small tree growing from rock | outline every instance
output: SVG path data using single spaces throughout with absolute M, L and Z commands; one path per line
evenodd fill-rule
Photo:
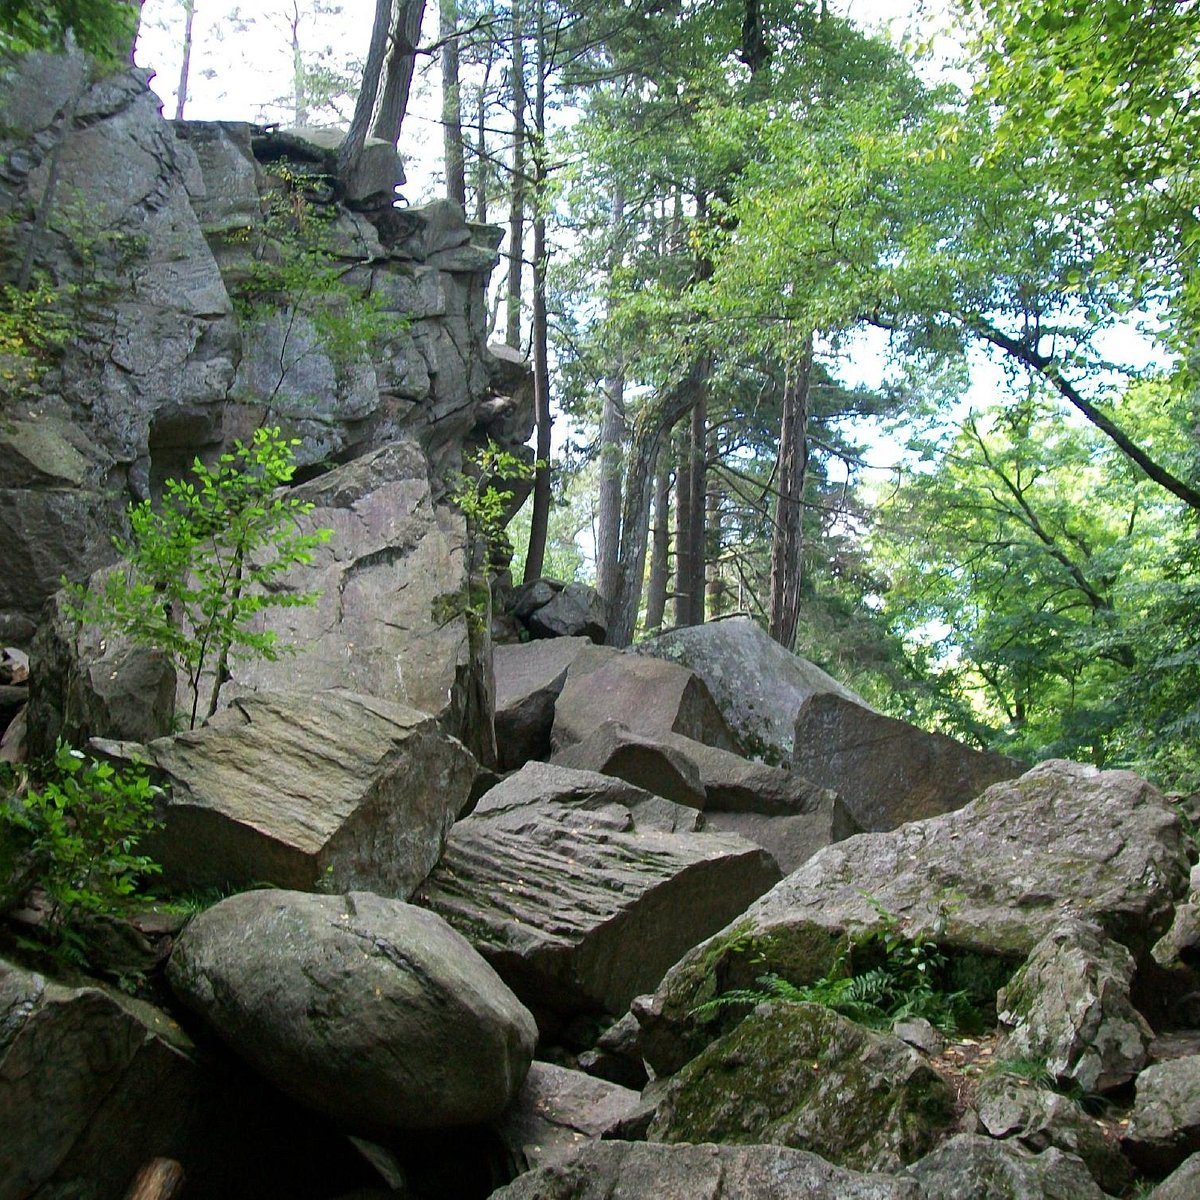
M 148 500 L 129 508 L 129 540 L 113 539 L 128 565 L 109 574 L 103 587 L 86 593 L 80 588 L 74 610 L 78 619 L 130 637 L 134 642 L 165 650 L 186 675 L 191 696 L 190 729 L 200 718 L 202 683 L 207 676 L 213 679 L 204 718 L 215 713 L 232 651 L 273 661 L 294 647 L 279 644 L 276 632 L 256 627 L 256 614 L 270 607 L 293 607 L 315 604 L 318 594 L 270 587 L 291 566 L 311 561 L 313 549 L 330 537 L 329 529 L 304 532 L 298 520 L 314 506 L 280 491 L 294 476 L 293 440 L 284 440 L 278 428 L 259 428 L 247 445 L 239 441 L 210 468 L 196 458 L 190 480 L 167 480 L 159 509 Z

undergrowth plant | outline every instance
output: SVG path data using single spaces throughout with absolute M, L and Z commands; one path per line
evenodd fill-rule
M 161 789 L 151 783 L 144 769 L 134 766 L 120 769 L 82 753 L 60 740 L 51 762 L 20 783 L 10 776 L 11 794 L 0 803 L 0 821 L 24 833 L 35 866 L 34 879 L 51 901 L 50 930 L 55 949 L 69 960 L 86 966 L 86 942 L 80 923 L 87 916 L 116 914 L 125 909 L 145 878 L 162 872 L 159 864 L 138 851 L 141 838 L 159 826 L 154 815 L 154 802 Z
M 871 899 L 879 915 L 880 925 L 849 934 L 843 939 L 825 975 L 809 984 L 797 985 L 772 972 L 757 977 L 758 988 L 732 989 L 694 1009 L 700 1017 L 732 1005 L 751 1006 L 770 1001 L 820 1004 L 870 1028 L 889 1028 L 896 1020 L 923 1017 L 943 1033 L 952 1034 L 961 1027 L 978 1025 L 980 1016 L 965 991 L 945 991 L 940 983 L 948 961 L 930 936 L 919 933 L 908 939 L 901 931 L 898 918 Z
M 238 442 L 211 467 L 195 459 L 190 480 L 167 480 L 159 508 L 148 500 L 129 508 L 130 537 L 114 543 L 129 565 L 108 574 L 103 587 L 90 592 L 75 587 L 72 612 L 80 620 L 127 636 L 137 643 L 165 650 L 186 675 L 191 700 L 190 728 L 201 718 L 202 681 L 212 677 L 205 717 L 216 711 L 220 688 L 228 679 L 231 652 L 272 661 L 295 648 L 280 643 L 275 632 L 255 627 L 255 617 L 267 608 L 313 605 L 319 595 L 271 587 L 279 575 L 293 565 L 310 562 L 313 550 L 331 535 L 327 528 L 305 533 L 298 522 L 314 506 L 279 490 L 294 476 L 293 440 L 283 439 L 279 428 L 259 428 L 248 443 Z

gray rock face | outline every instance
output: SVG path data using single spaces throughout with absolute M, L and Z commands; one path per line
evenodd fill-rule
M 976 1101 L 977 1114 L 984 1129 L 993 1138 L 1014 1139 L 1037 1154 L 1052 1146 L 1083 1161 L 1095 1181 L 1107 1193 L 1122 1193 L 1132 1178 L 1131 1168 L 1116 1146 L 1107 1141 L 1096 1124 L 1069 1097 L 1009 1076 L 1000 1075 L 985 1078 L 980 1084 Z
M 1134 959 L 1127 949 L 1103 936 L 1094 927 L 1072 919 L 1058 926 L 1043 939 L 997 999 L 999 1021 L 1009 1029 L 996 1048 L 997 1057 L 1044 1057 L 1049 1073 L 1062 1085 L 1073 1083 L 1090 1092 L 1111 1090 L 1131 1080 L 1147 1061 L 1153 1032 L 1130 1000 L 1130 988 L 1135 971 Z
M 476 814 L 459 822 L 451 832 L 443 858 L 418 893 L 417 901 L 437 912 L 468 937 L 523 1001 L 544 1020 L 548 1014 L 622 1013 L 635 995 L 650 990 L 685 950 L 731 919 L 778 878 L 776 866 L 764 851 L 736 837 L 639 829 L 627 808 L 580 809 L 561 803 L 488 810 L 482 802 Z
M 569 668 L 566 683 L 556 703 L 551 742 L 556 753 L 582 740 L 606 721 L 618 721 L 637 733 L 651 737 L 664 733 L 678 733 L 703 743 L 732 751 L 737 749 L 736 740 L 702 681 L 690 671 L 667 661 L 633 655 L 598 651 L 593 655 L 580 655 Z
M 79 628 L 64 610 L 65 596 L 58 592 L 49 606 L 32 646 L 30 749 L 35 756 L 51 757 L 58 737 L 80 746 L 92 737 L 144 742 L 169 734 L 173 728 L 176 694 L 176 672 L 168 656 L 157 650 L 136 646 L 119 638 L 105 639 L 93 628 Z
M 942 734 L 928 733 L 904 722 L 885 717 L 839 696 L 827 693 L 807 698 L 796 717 L 792 769 L 817 785 L 836 788 L 859 825 L 866 831 L 889 831 L 908 821 L 920 820 L 960 808 L 994 783 L 1015 777 L 1025 768 L 1014 759 L 972 749 Z
M 469 752 L 425 713 L 347 692 L 329 692 L 290 700 L 265 694 L 241 698 L 202 729 L 155 741 L 146 748 L 146 759 L 167 777 L 172 795 L 164 811 L 165 829 L 145 842 L 148 852 L 162 863 L 167 880 L 190 886 L 246 885 L 265 882 L 298 889 L 367 887 L 391 896 L 407 897 L 437 861 L 450 826 L 467 801 L 476 766 Z
M 1200 1153 L 1192 1155 L 1160 1185 L 1149 1194 L 1148 1200 L 1192 1200 L 1200 1190 Z
M 493 647 L 495 684 L 495 724 L 499 764 L 502 770 L 514 770 L 531 760 L 549 757 L 555 703 L 566 681 L 567 669 L 582 650 L 591 643 L 586 638 L 555 638 Z
M 486 1121 L 498 1117 L 516 1094 L 531 1061 L 536 1032 L 530 1015 L 464 940 L 433 914 L 364 892 L 338 897 L 275 891 L 255 891 L 232 896 L 195 918 L 179 939 L 167 969 L 171 986 L 229 1045 L 283 1092 L 355 1133 L 395 1129 L 426 1129 Z
M 1141 1072 L 1137 1079 L 1135 1103 L 1122 1145 L 1127 1155 L 1140 1167 L 1156 1174 L 1164 1174 L 1175 1169 L 1190 1155 L 1200 1151 L 1200 1054 L 1158 1063 Z
M 640 1099 L 639 1092 L 549 1063 L 534 1062 L 514 1102 L 497 1124 L 498 1132 L 515 1160 L 528 1170 L 568 1161 L 589 1143 L 597 1141 L 636 1108 Z
M 142 1162 L 157 1155 L 177 1158 L 189 1135 L 200 1082 L 182 1036 L 166 1014 L 148 1005 L 120 1000 L 98 987 L 68 988 L 0 960 L 0 1118 L 5 1134 L 0 1140 L 0 1198 L 18 1200 L 35 1194 L 121 1197 Z
M 827 1200 L 924 1200 L 919 1187 L 913 1180 L 855 1172 L 837 1167 L 814 1154 L 775 1146 L 668 1145 L 620 1142 L 605 1142 L 588 1148 L 566 1164 L 531 1172 L 493 1194 L 493 1200 L 615 1200 L 619 1197 L 671 1200 Z
M 607 612 L 604 600 L 594 589 L 580 583 L 569 583 L 559 591 L 546 603 L 530 612 L 524 622 L 533 638 L 585 637 L 595 644 L 603 644 L 607 631 Z
M 970 953 L 1002 958 L 1016 967 L 1067 914 L 1092 922 L 1143 961 L 1169 919 L 1173 900 L 1185 886 L 1189 866 L 1175 815 L 1159 791 L 1128 771 L 1101 772 L 1076 764 L 1051 760 L 1010 783 L 997 784 L 964 809 L 884 833 L 859 835 L 821 851 L 754 905 L 738 921 L 677 963 L 642 1016 L 645 1056 L 659 1071 L 675 1071 L 710 1040 L 691 1015 L 696 1006 L 731 987 L 748 986 L 758 974 L 775 969 L 796 983 L 811 982 L 828 968 L 834 939 L 848 929 L 874 927 L 881 918 L 861 892 L 865 881 L 876 901 L 899 918 L 903 934 L 930 933 L 948 956 Z
M 316 606 L 267 609 L 261 625 L 300 651 L 274 661 L 236 661 L 231 670 L 236 688 L 305 694 L 341 687 L 401 704 L 442 717 L 448 729 L 486 757 L 478 733 L 491 722 L 491 697 L 481 696 L 471 670 L 473 647 L 469 620 L 463 605 L 467 584 L 463 554 L 465 532 L 460 514 L 433 506 L 425 458 L 416 443 L 399 441 L 334 470 L 292 492 L 316 507 L 299 521 L 305 530 L 332 529 L 328 542 L 314 550 L 312 563 L 295 566 L 273 584 L 283 591 L 320 593 Z
M 738 616 L 680 629 L 635 645 L 635 653 L 665 659 L 690 669 L 704 681 L 742 745 L 738 748 L 777 764 L 786 763 L 791 756 L 796 715 L 804 701 L 814 694 L 830 693 L 866 707 L 860 697 L 813 664 L 794 655 L 772 640 L 750 617 Z
M 925 1200 L 1048 1200 L 1103 1200 L 1104 1195 L 1079 1159 L 1053 1148 L 1036 1155 L 1009 1141 L 997 1141 L 981 1136 L 962 1134 L 949 1140 L 910 1168 L 909 1172 L 919 1183 Z
M 731 1032 L 713 1044 L 672 1078 L 647 1134 L 650 1141 L 687 1142 L 762 1142 L 811 1151 L 840 1166 L 867 1171 L 893 1171 L 923 1155 L 953 1119 L 953 1092 L 916 1052 L 896 1038 L 868 1030 L 820 1005 L 775 1003 L 760 1005 Z
M 556 765 L 613 776 L 679 804 L 702 810 L 706 803 L 706 792 L 698 770 L 690 759 L 664 741 L 635 733 L 619 722 L 609 720 L 595 728 L 582 740 L 556 753 L 551 761 Z

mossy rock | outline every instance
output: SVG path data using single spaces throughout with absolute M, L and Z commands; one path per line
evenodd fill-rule
M 813 1152 L 838 1165 L 864 1171 L 894 1171 L 926 1154 L 953 1120 L 953 1090 L 915 1051 L 890 1035 L 875 1033 L 817 1004 L 776 1003 L 757 1007 L 737 1028 L 708 1047 L 673 1079 L 648 1132 L 650 1141 L 698 1143 L 775 1144 Z

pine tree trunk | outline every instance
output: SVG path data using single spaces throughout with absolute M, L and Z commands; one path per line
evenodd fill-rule
M 705 388 L 691 414 L 689 452 L 691 457 L 689 506 L 691 511 L 689 526 L 690 539 L 686 585 L 687 599 L 687 625 L 701 625 L 705 619 L 706 513 L 707 473 L 707 409 Z
M 521 0 L 512 0 L 511 13 L 512 48 L 511 53 L 511 80 L 513 123 L 509 232 L 509 263 L 506 308 L 506 344 L 517 349 L 521 344 L 521 320 L 524 262 L 526 103 L 524 48 L 524 24 Z
M 442 122 L 447 198 L 466 208 L 465 160 L 461 118 L 461 95 L 459 75 L 459 45 L 457 36 L 458 16 L 457 0 L 439 0 L 439 40 L 441 44 L 442 92 Z
M 669 513 L 671 484 L 671 473 L 666 453 L 660 453 L 654 488 L 654 516 L 646 607 L 646 630 L 651 633 L 661 630 L 663 624 L 669 575 L 670 523 Z
M 712 552 L 707 556 L 706 573 L 707 615 L 710 620 L 726 612 L 726 587 L 721 565 L 722 529 L 722 491 L 719 478 L 715 471 L 709 470 L 707 474 L 706 505 L 706 533 Z M 720 450 L 717 428 L 710 429 L 707 457 L 709 464 L 719 462 Z
M 396 0 L 394 19 L 391 28 L 390 47 L 386 58 L 376 115 L 371 128 L 371 135 L 394 145 L 398 142 L 408 102 L 415 66 L 415 52 L 419 41 L 426 0 Z
M 768 633 L 775 640 L 790 650 L 794 645 L 799 615 L 803 568 L 803 495 L 806 477 L 808 452 L 807 437 L 812 340 L 810 336 L 799 361 L 788 365 L 785 376 L 779 449 L 778 490 L 772 540 L 770 576 L 770 601 L 768 613 Z
M 691 607 L 688 590 L 692 574 L 691 556 L 693 548 L 692 525 L 692 472 L 693 460 L 690 447 L 690 430 L 686 427 L 679 430 L 675 439 L 676 446 L 675 459 L 677 465 L 675 493 L 675 548 L 674 623 L 678 628 L 690 624 Z
M 177 93 L 174 120 L 183 120 L 189 82 L 191 53 L 193 44 L 193 30 L 195 5 L 194 0 L 184 0 L 185 21 L 182 48 L 182 58 Z

